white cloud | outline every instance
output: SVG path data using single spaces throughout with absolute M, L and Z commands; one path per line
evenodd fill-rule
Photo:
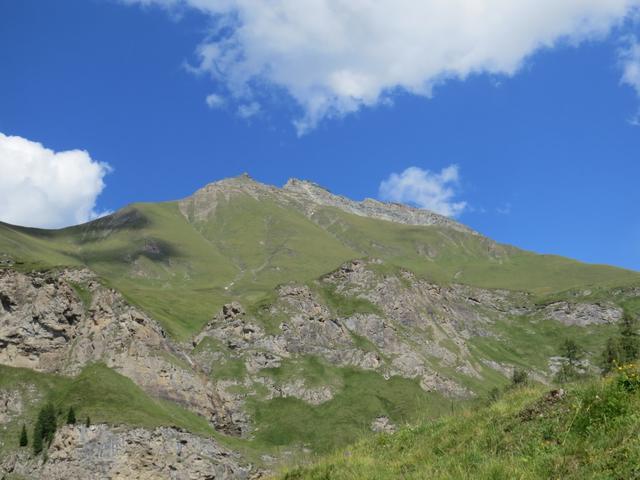
M 244 119 L 248 119 L 260 113 L 262 107 L 256 102 L 250 102 L 252 103 L 243 104 L 238 107 L 237 112 L 238 116 Z
M 621 83 L 629 86 L 633 88 L 640 98 L 640 43 L 636 36 L 628 36 L 623 39 L 625 46 L 619 50 L 619 60 L 622 70 Z M 640 126 L 640 114 L 637 114 L 628 121 L 635 126 Z
M 429 96 L 434 86 L 451 78 L 464 78 L 473 74 L 513 75 L 530 55 L 542 48 L 554 47 L 559 41 L 574 44 L 604 36 L 636 11 L 640 0 L 280 0 L 122 0 L 129 4 L 158 5 L 174 11 L 184 8 L 195 8 L 212 17 L 215 27 L 198 48 L 199 63 L 196 68 L 223 83 L 232 95 L 245 101 L 266 84 L 288 92 L 302 108 L 303 114 L 295 122 L 300 133 L 312 128 L 323 118 L 343 115 L 365 106 L 375 106 L 399 89 L 418 95 Z
M 95 210 L 96 199 L 104 187 L 103 177 L 111 170 L 107 164 L 94 161 L 86 151 L 78 150 L 55 152 L 46 148 L 42 144 L 17 136 L 8 136 L 0 133 L 0 221 L 26 226 L 52 228 L 81 223 L 100 216 Z
M 225 105 L 226 102 L 224 98 L 220 95 L 213 93 L 206 97 L 205 101 L 208 107 L 212 109 L 216 109 L 221 108 Z
M 379 189 L 380 198 L 390 201 L 411 204 L 450 217 L 457 216 L 465 210 L 467 203 L 463 201 L 455 201 L 456 191 L 459 181 L 459 169 L 457 165 L 451 165 L 436 173 L 416 167 L 409 167 L 400 174 L 392 173 L 387 180 L 381 182 Z

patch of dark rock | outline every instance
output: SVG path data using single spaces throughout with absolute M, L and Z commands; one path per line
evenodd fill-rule
M 222 309 L 224 319 L 229 321 L 245 315 L 245 312 L 242 306 L 236 302 L 232 302 L 234 303 L 225 304 Z
M 561 402 L 565 398 L 566 394 L 565 389 L 555 389 L 550 391 L 543 397 L 530 406 L 524 409 L 518 413 L 518 418 L 523 422 L 534 420 L 536 418 L 544 418 L 550 413 L 554 411 L 555 406 Z
M 0 293 L 0 303 L 2 307 L 5 312 L 12 312 L 14 308 L 16 305 L 6 294 L 2 293 Z

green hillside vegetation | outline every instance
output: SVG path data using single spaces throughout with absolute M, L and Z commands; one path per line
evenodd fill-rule
M 369 257 L 382 259 L 388 267 L 401 267 L 439 283 L 459 282 L 482 287 L 530 291 L 542 296 L 597 285 L 603 288 L 640 283 L 640 274 L 612 267 L 589 265 L 556 256 L 538 255 L 495 243 L 484 237 L 439 226 L 411 226 L 356 216 L 334 208 L 319 207 L 311 220 L 292 207 L 285 207 L 274 201 L 254 199 L 246 194 L 219 199 L 215 213 L 208 221 L 190 223 L 180 212 L 177 203 L 135 204 L 111 215 L 83 225 L 52 231 L 0 225 L 0 253 L 10 256 L 22 270 L 86 265 L 102 277 L 104 282 L 120 291 L 127 299 L 152 315 L 176 339 L 185 340 L 196 334 L 224 303 L 235 299 L 248 306 L 270 295 L 278 284 L 292 282 L 310 282 L 351 259 Z
M 8 367 L 0 365 L 0 387 L 4 390 L 20 390 L 27 407 L 25 412 L 8 425 L 2 436 L 6 447 L 14 447 L 7 444 L 12 436 L 18 437 L 22 423 L 32 424 L 40 408 L 48 402 L 52 403 L 59 414 L 59 424 L 63 423 L 67 416 L 69 407 L 73 407 L 78 418 L 83 419 L 89 416 L 94 423 L 123 424 L 152 428 L 160 426 L 176 426 L 204 436 L 210 436 L 215 433 L 206 420 L 170 402 L 152 398 L 130 380 L 102 364 L 91 364 L 84 368 L 78 376 L 70 377 L 36 372 L 28 369 Z
M 438 416 L 450 408 L 450 401 L 440 394 L 423 392 L 417 381 L 392 376 L 388 381 L 377 373 L 351 368 L 330 367 L 314 357 L 306 357 L 301 360 L 285 362 L 278 368 L 263 371 L 281 383 L 294 378 L 302 378 L 309 387 L 328 386 L 337 392 L 332 399 L 319 405 L 312 405 L 296 398 L 279 397 L 268 401 L 249 401 L 256 426 L 255 441 L 272 446 L 304 445 L 316 452 L 326 452 L 354 441 L 370 430 L 371 421 L 378 416 L 386 416 L 394 422 L 401 424 Z
M 278 476 L 283 480 L 345 480 L 366 479 L 370 480 L 421 479 L 489 479 L 493 480 L 530 479 L 631 479 L 640 477 L 640 444 L 637 439 L 640 432 L 640 383 L 637 366 L 627 366 L 618 370 L 615 376 L 570 386 L 567 392 L 551 392 L 542 387 L 528 387 L 513 389 L 497 402 L 483 407 L 474 406 L 458 414 L 404 428 L 394 434 L 379 434 L 319 459 L 313 464 L 292 469 Z

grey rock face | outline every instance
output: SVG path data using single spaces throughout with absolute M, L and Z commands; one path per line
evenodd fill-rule
M 130 429 L 98 425 L 88 427 L 67 425 L 58 430 L 48 452 L 48 459 L 44 464 L 41 458 L 31 458 L 27 452 L 19 452 L 0 462 L 0 473 L 13 473 L 32 479 L 46 478 L 54 480 L 87 479 L 106 480 L 145 479 L 189 480 L 214 479 L 242 479 L 257 478 L 258 472 L 252 471 L 251 467 L 243 464 L 238 455 L 218 445 L 215 441 L 170 428 L 158 428 L 150 430 L 140 428 Z
M 593 303 L 571 303 L 562 301 L 550 304 L 542 310 L 544 316 L 560 322 L 569 326 L 574 325 L 581 326 L 616 323 L 621 319 L 623 313 L 622 309 L 612 304 Z
M 67 270 L 57 273 L 39 273 L 25 274 L 9 270 L 0 272 L 0 291 L 7 307 L 0 311 L 0 363 L 15 367 L 26 367 L 39 371 L 75 375 L 88 363 L 100 361 L 131 379 L 150 394 L 177 402 L 209 419 L 218 428 L 234 432 L 230 414 L 207 377 L 194 370 L 181 367 L 179 360 L 187 363 L 191 360 L 169 341 L 159 325 L 142 312 L 126 303 L 120 294 L 99 284 L 89 270 Z M 72 287 L 72 282 L 84 285 L 92 297 L 90 305 L 84 305 Z
M 389 418 L 385 416 L 380 416 L 382 417 L 378 417 L 372 422 L 370 427 L 373 432 L 380 433 L 394 433 L 398 428 L 391 422 Z

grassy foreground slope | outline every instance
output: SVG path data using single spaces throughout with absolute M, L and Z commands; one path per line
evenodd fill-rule
M 566 393 L 545 391 L 542 387 L 520 389 L 511 392 L 495 403 L 481 408 L 475 408 L 417 426 L 404 428 L 394 434 L 379 434 L 319 460 L 316 464 L 291 470 L 281 475 L 282 480 L 426 479 L 559 479 L 640 479 L 640 396 L 637 370 L 630 374 L 570 387 Z

